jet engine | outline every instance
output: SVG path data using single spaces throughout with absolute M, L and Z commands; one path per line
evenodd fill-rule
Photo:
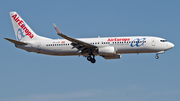
M 104 56 L 112 55 L 116 54 L 116 50 L 115 47 L 111 46 L 108 46 L 104 47 L 100 47 L 98 50 L 99 55 Z

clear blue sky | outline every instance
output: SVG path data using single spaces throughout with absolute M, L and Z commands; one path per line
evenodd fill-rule
M 0 5 L 0 35 L 1 39 L 0 66 L 0 101 L 180 101 L 180 55 L 179 51 L 180 24 L 180 0 L 98 0 L 17 0 L 1 0 Z M 92 64 L 83 57 L 73 56 L 64 57 L 62 56 L 51 56 L 33 53 L 29 53 L 23 50 L 17 48 L 11 43 L 2 38 L 6 38 L 4 37 L 15 39 L 15 35 L 9 15 L 9 11 L 16 11 L 37 34 L 54 39 L 61 38 L 56 33 L 53 27 L 54 22 L 62 32 L 74 38 L 93 37 L 102 36 L 100 37 L 115 36 L 134 36 L 138 35 L 149 36 L 156 36 L 164 38 L 175 44 L 174 48 L 165 52 L 164 54 L 159 54 L 160 58 L 156 61 L 155 57 L 155 53 L 147 54 L 128 54 L 122 55 L 122 58 L 117 60 L 106 60 L 101 57 L 96 57 L 98 63 Z

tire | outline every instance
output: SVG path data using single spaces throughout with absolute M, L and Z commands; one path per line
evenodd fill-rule
M 89 55 L 87 58 L 88 61 L 91 61 L 92 59 L 91 55 L 90 57 Z
M 159 59 L 159 56 L 154 57 L 157 59 Z
M 96 61 L 93 57 L 91 60 L 91 63 L 95 63 Z

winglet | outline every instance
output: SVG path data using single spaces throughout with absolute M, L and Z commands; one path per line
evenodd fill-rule
M 58 35 L 59 34 L 63 34 L 61 32 L 53 22 L 53 24 L 55 29 Z

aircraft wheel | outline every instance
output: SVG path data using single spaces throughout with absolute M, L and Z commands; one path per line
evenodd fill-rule
M 158 59 L 159 59 L 159 56 L 157 54 L 155 58 Z
M 91 60 L 91 63 L 95 63 L 96 61 L 93 57 Z
M 91 55 L 90 57 L 89 55 L 87 58 L 88 61 L 91 61 L 92 59 Z

